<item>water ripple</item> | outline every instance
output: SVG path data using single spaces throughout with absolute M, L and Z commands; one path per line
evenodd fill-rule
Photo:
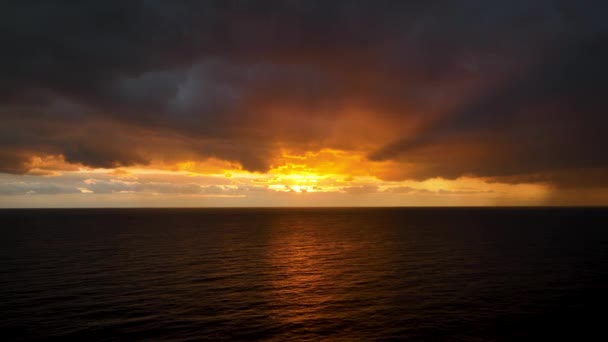
M 365 340 L 486 341 L 535 340 L 556 337 L 579 339 L 602 331 L 601 316 L 594 315 L 594 310 L 605 308 L 608 279 L 608 210 L 602 209 L 359 209 L 73 210 L 0 210 L 0 298 L 3 302 L 0 329 L 20 341 L 53 337 L 95 341 L 130 340 L 265 340 L 274 341 Z

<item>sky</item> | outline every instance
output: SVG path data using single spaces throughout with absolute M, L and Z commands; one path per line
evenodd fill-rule
M 0 207 L 412 206 L 481 206 L 608 205 L 608 108 L 606 104 L 608 68 L 608 4 L 604 1 L 519 0 L 403 1 L 293 1 L 13 1 L 0 3 Z

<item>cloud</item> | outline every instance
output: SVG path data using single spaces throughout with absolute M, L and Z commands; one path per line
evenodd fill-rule
M 553 173 L 567 171 L 578 174 L 577 169 L 600 168 L 607 169 L 608 159 L 602 151 L 608 141 L 603 131 L 608 121 L 604 114 L 607 107 L 600 94 L 607 88 L 599 81 L 608 77 L 608 69 L 604 62 L 608 56 L 606 45 L 608 36 L 601 36 L 582 43 L 571 44 L 552 50 L 525 74 L 512 79 L 448 113 L 417 135 L 401 138 L 371 153 L 370 158 L 374 160 L 395 159 L 429 165 L 415 178 L 422 178 L 433 175 L 454 178 L 469 174 L 485 177 L 497 177 L 526 174 L 546 174 L 549 181 L 559 181 L 560 177 L 551 177 Z M 439 155 L 428 151 L 449 150 L 450 155 Z
M 388 193 L 403 194 L 424 193 L 422 194 L 428 193 L 432 193 L 430 190 L 426 189 L 419 189 L 407 186 L 398 186 L 394 187 L 390 187 L 384 190 L 384 191 Z
M 435 192 L 438 194 L 443 195 L 465 195 L 486 194 L 491 194 L 495 192 L 492 190 L 479 191 L 475 190 L 447 190 L 441 189 Z
M 16 151 L 4 151 L 0 150 L 0 172 L 5 173 L 22 174 L 28 171 L 26 164 L 29 158 L 27 156 L 20 154 Z
M 30 183 L 20 182 L 14 182 L 12 183 L 0 183 L 0 195 L 54 195 L 61 194 L 80 193 L 81 191 L 75 187 L 63 184 L 49 184 L 34 182 Z
M 391 161 L 394 169 L 368 172 L 385 179 L 457 178 L 467 174 L 495 181 L 525 179 L 567 186 L 585 183 L 581 175 L 593 175 L 594 182 L 606 182 L 606 107 L 603 96 L 606 92 L 608 25 L 601 14 L 602 2 L 540 1 L 471 1 L 460 2 L 440 1 L 263 1 L 152 2 L 148 1 L 60 2 L 5 2 L 0 7 L 2 54 L 0 58 L 0 172 L 22 174 L 34 169 L 31 158 L 58 158 L 69 164 L 99 168 L 112 168 L 214 158 L 240 164 L 247 171 L 265 172 L 275 165 L 282 149 L 301 152 L 328 148 L 367 155 L 371 161 Z M 98 191 L 115 191 L 126 185 L 102 184 Z M 199 191 L 186 187 L 162 191 Z
M 99 194 L 118 193 L 141 193 L 164 194 L 204 195 L 232 195 L 241 194 L 249 190 L 249 188 L 231 186 L 203 185 L 192 183 L 183 184 L 169 183 L 136 182 L 116 180 L 99 180 L 89 179 L 84 181 L 82 188 L 86 189 L 93 193 Z
M 378 186 L 374 185 L 363 185 L 361 186 L 356 186 L 344 187 L 340 189 L 342 191 L 351 194 L 365 194 L 374 193 L 378 191 Z
M 399 194 L 419 194 L 442 195 L 466 195 L 489 194 L 494 193 L 494 190 L 453 190 L 441 189 L 435 190 L 423 189 L 415 188 L 407 186 L 398 186 L 394 187 L 390 187 L 384 190 L 384 191 L 388 193 Z

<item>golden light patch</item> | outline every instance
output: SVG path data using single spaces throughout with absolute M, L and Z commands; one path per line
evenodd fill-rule
M 63 155 L 45 155 L 43 156 L 32 156 L 26 166 L 28 170 L 28 174 L 32 175 L 45 176 L 56 176 L 61 175 L 61 172 L 68 171 L 76 171 L 80 169 L 79 165 L 68 163 L 65 159 Z
M 238 171 L 242 170 L 241 166 L 237 163 L 214 158 L 210 158 L 203 160 L 185 160 L 175 163 L 170 163 L 158 161 L 154 162 L 144 168 L 151 169 L 156 169 L 188 173 L 199 174 L 225 174 L 234 171 Z
M 285 201 L 307 205 L 510 205 L 516 204 L 533 205 L 545 203 L 551 197 L 554 190 L 549 185 L 537 183 L 517 184 L 498 183 L 474 177 L 463 177 L 452 180 L 437 178 L 422 180 L 408 180 L 404 175 L 417 172 L 418 165 L 392 161 L 373 161 L 368 159 L 364 151 L 348 151 L 333 149 L 322 149 L 314 151 L 299 151 L 283 148 L 270 162 L 271 168 L 266 172 L 249 172 L 237 163 L 213 158 L 202 160 L 184 160 L 174 163 L 155 161 L 147 165 L 109 169 L 88 168 L 67 163 L 62 156 L 32 157 L 33 174 L 54 175 L 58 177 L 76 177 L 84 185 L 124 183 L 128 189 L 118 190 L 117 194 L 137 196 L 170 196 L 149 190 L 155 187 L 168 188 L 175 186 L 171 196 L 184 196 L 193 200 L 204 197 L 248 199 L 252 201 L 267 201 L 276 205 L 290 205 Z M 82 194 L 96 193 L 91 187 L 78 186 L 77 190 Z M 204 190 L 210 186 L 220 187 L 217 193 Z M 201 187 L 201 193 L 192 192 L 192 185 Z M 257 202 L 243 202 L 253 206 Z M 180 193 L 181 189 L 188 192 Z

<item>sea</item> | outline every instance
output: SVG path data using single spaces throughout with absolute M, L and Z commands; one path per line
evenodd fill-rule
M 0 210 L 0 336 L 3 341 L 39 341 L 54 340 L 101 341 L 481 341 L 608 340 L 608 208 L 242 208 L 236 209 L 38 209 Z

